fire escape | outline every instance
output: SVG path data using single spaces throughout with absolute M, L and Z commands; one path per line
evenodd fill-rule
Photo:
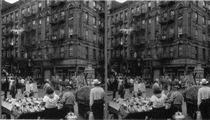
M 33 63 L 32 57 L 32 53 L 36 48 L 35 40 L 36 32 L 36 27 L 34 23 L 32 22 L 35 18 L 36 20 L 36 12 L 34 11 L 27 11 L 22 15 L 22 19 L 20 24 L 23 25 L 24 29 L 23 27 L 24 31 L 21 34 L 21 44 L 20 48 L 21 56 L 21 65 L 24 69 L 25 70 L 21 70 L 27 77 L 27 75 L 30 76 L 32 75 L 32 61 Z
M 175 3 L 175 1 L 161 1 L 159 5 L 162 12 L 160 13 L 163 13 L 161 17 L 162 18 L 160 22 L 159 22 L 161 26 L 162 30 L 162 34 L 163 35 L 159 36 L 159 41 L 160 41 L 162 45 L 162 49 L 163 51 L 159 56 L 158 54 L 158 58 L 162 64 L 166 64 L 170 63 L 170 61 L 174 59 L 174 57 L 170 55 L 170 47 L 172 47 L 172 42 L 173 44 L 175 37 L 174 35 L 175 31 L 173 34 L 169 34 L 168 31 L 171 25 L 175 24 L 175 12 L 173 12 L 173 16 L 171 12 L 170 13 L 168 16 L 168 12 L 169 8 L 174 7 Z
M 54 74 L 56 73 L 55 66 L 55 65 L 57 61 L 61 61 L 65 59 L 65 56 L 60 56 L 62 55 L 58 53 L 60 52 L 63 42 L 65 41 L 65 31 L 64 27 L 66 22 L 66 15 L 65 8 L 66 2 L 63 0 L 56 1 L 52 0 L 50 3 L 49 7 L 51 8 L 51 18 L 50 23 L 52 31 L 53 31 L 49 39 L 50 43 L 51 46 L 52 44 L 53 49 L 53 53 L 49 54 L 48 57 L 49 61 L 54 64 Z M 64 14 L 63 15 L 59 15 L 59 14 L 61 10 L 64 10 Z M 61 33 L 60 29 L 63 28 L 63 33 Z M 54 15 L 57 14 L 56 16 Z

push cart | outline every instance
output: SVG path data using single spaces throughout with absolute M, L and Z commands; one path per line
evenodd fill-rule
M 84 119 L 88 119 L 90 110 L 89 102 L 90 101 L 86 100 L 77 99 L 78 107 L 78 111 L 79 115 L 83 117 Z

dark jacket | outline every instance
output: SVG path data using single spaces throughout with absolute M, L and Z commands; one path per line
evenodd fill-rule
M 11 86 L 10 95 L 15 95 L 17 92 L 16 84 L 15 86 L 14 84 Z
M 9 91 L 9 81 L 7 77 L 6 76 L 6 81 L 4 82 L 2 86 L 4 91 Z

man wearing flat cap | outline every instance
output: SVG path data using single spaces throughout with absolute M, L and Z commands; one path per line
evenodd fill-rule
M 103 119 L 104 107 L 104 95 L 105 93 L 102 87 L 98 86 L 100 85 L 100 81 L 99 83 L 98 79 L 94 79 L 92 84 L 94 85 L 94 88 L 91 89 L 90 94 L 90 106 L 91 110 L 93 113 L 94 118 L 95 120 L 99 120 Z
M 198 90 L 198 107 L 201 113 L 202 118 L 205 120 L 210 119 L 210 113 L 209 115 L 210 109 L 210 87 L 208 85 L 209 82 L 205 79 L 203 78 L 200 83 L 201 83 L 202 87 Z
M 178 90 L 179 86 L 177 85 L 173 85 L 172 88 L 172 92 L 168 101 L 167 99 L 167 102 L 171 103 L 170 113 L 168 114 L 170 118 L 171 117 L 175 114 L 175 113 L 179 111 L 180 112 L 182 112 L 182 105 L 184 101 L 184 97 L 183 96 Z
M 76 100 L 74 94 L 71 92 L 72 88 L 71 86 L 66 86 L 65 89 L 65 91 L 63 95 L 61 101 L 60 99 L 59 103 L 63 103 L 64 109 L 66 113 L 73 112 L 74 114 L 74 107 Z

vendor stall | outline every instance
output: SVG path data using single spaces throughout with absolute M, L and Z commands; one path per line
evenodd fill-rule
M 197 101 L 198 91 L 201 86 L 191 86 L 191 87 L 187 89 L 183 92 L 183 96 L 185 99 L 186 104 L 187 108 L 187 114 L 192 117 L 195 118 L 196 116 L 196 112 L 198 109 L 197 105 Z
M 77 104 L 78 102 L 78 110 L 79 116 L 80 114 L 83 118 L 88 119 L 88 114 L 90 110 L 89 102 L 90 90 L 93 88 L 90 86 L 85 86 L 76 91 L 76 95 L 75 93 Z
M 45 108 L 42 106 L 40 104 L 42 100 L 42 98 L 24 98 L 22 99 L 7 99 L 6 101 L 2 101 L 2 113 L 5 114 L 6 114 L 6 118 L 8 119 L 12 118 L 17 119 L 32 119 L 45 118 L 45 115 L 50 113 L 46 113 Z M 55 113 L 54 113 L 57 118 L 54 119 L 58 119 L 65 118 L 66 114 L 64 114 L 64 109 L 57 109 L 59 110 Z
M 113 100 L 109 102 L 108 109 L 111 114 L 113 114 L 114 117 L 112 118 L 116 119 L 117 117 L 121 117 L 121 119 L 145 119 L 146 117 L 150 117 L 150 114 L 152 110 L 152 107 L 147 105 L 148 101 L 149 103 L 149 98 L 143 98 L 133 97 L 129 99 L 113 99 Z

